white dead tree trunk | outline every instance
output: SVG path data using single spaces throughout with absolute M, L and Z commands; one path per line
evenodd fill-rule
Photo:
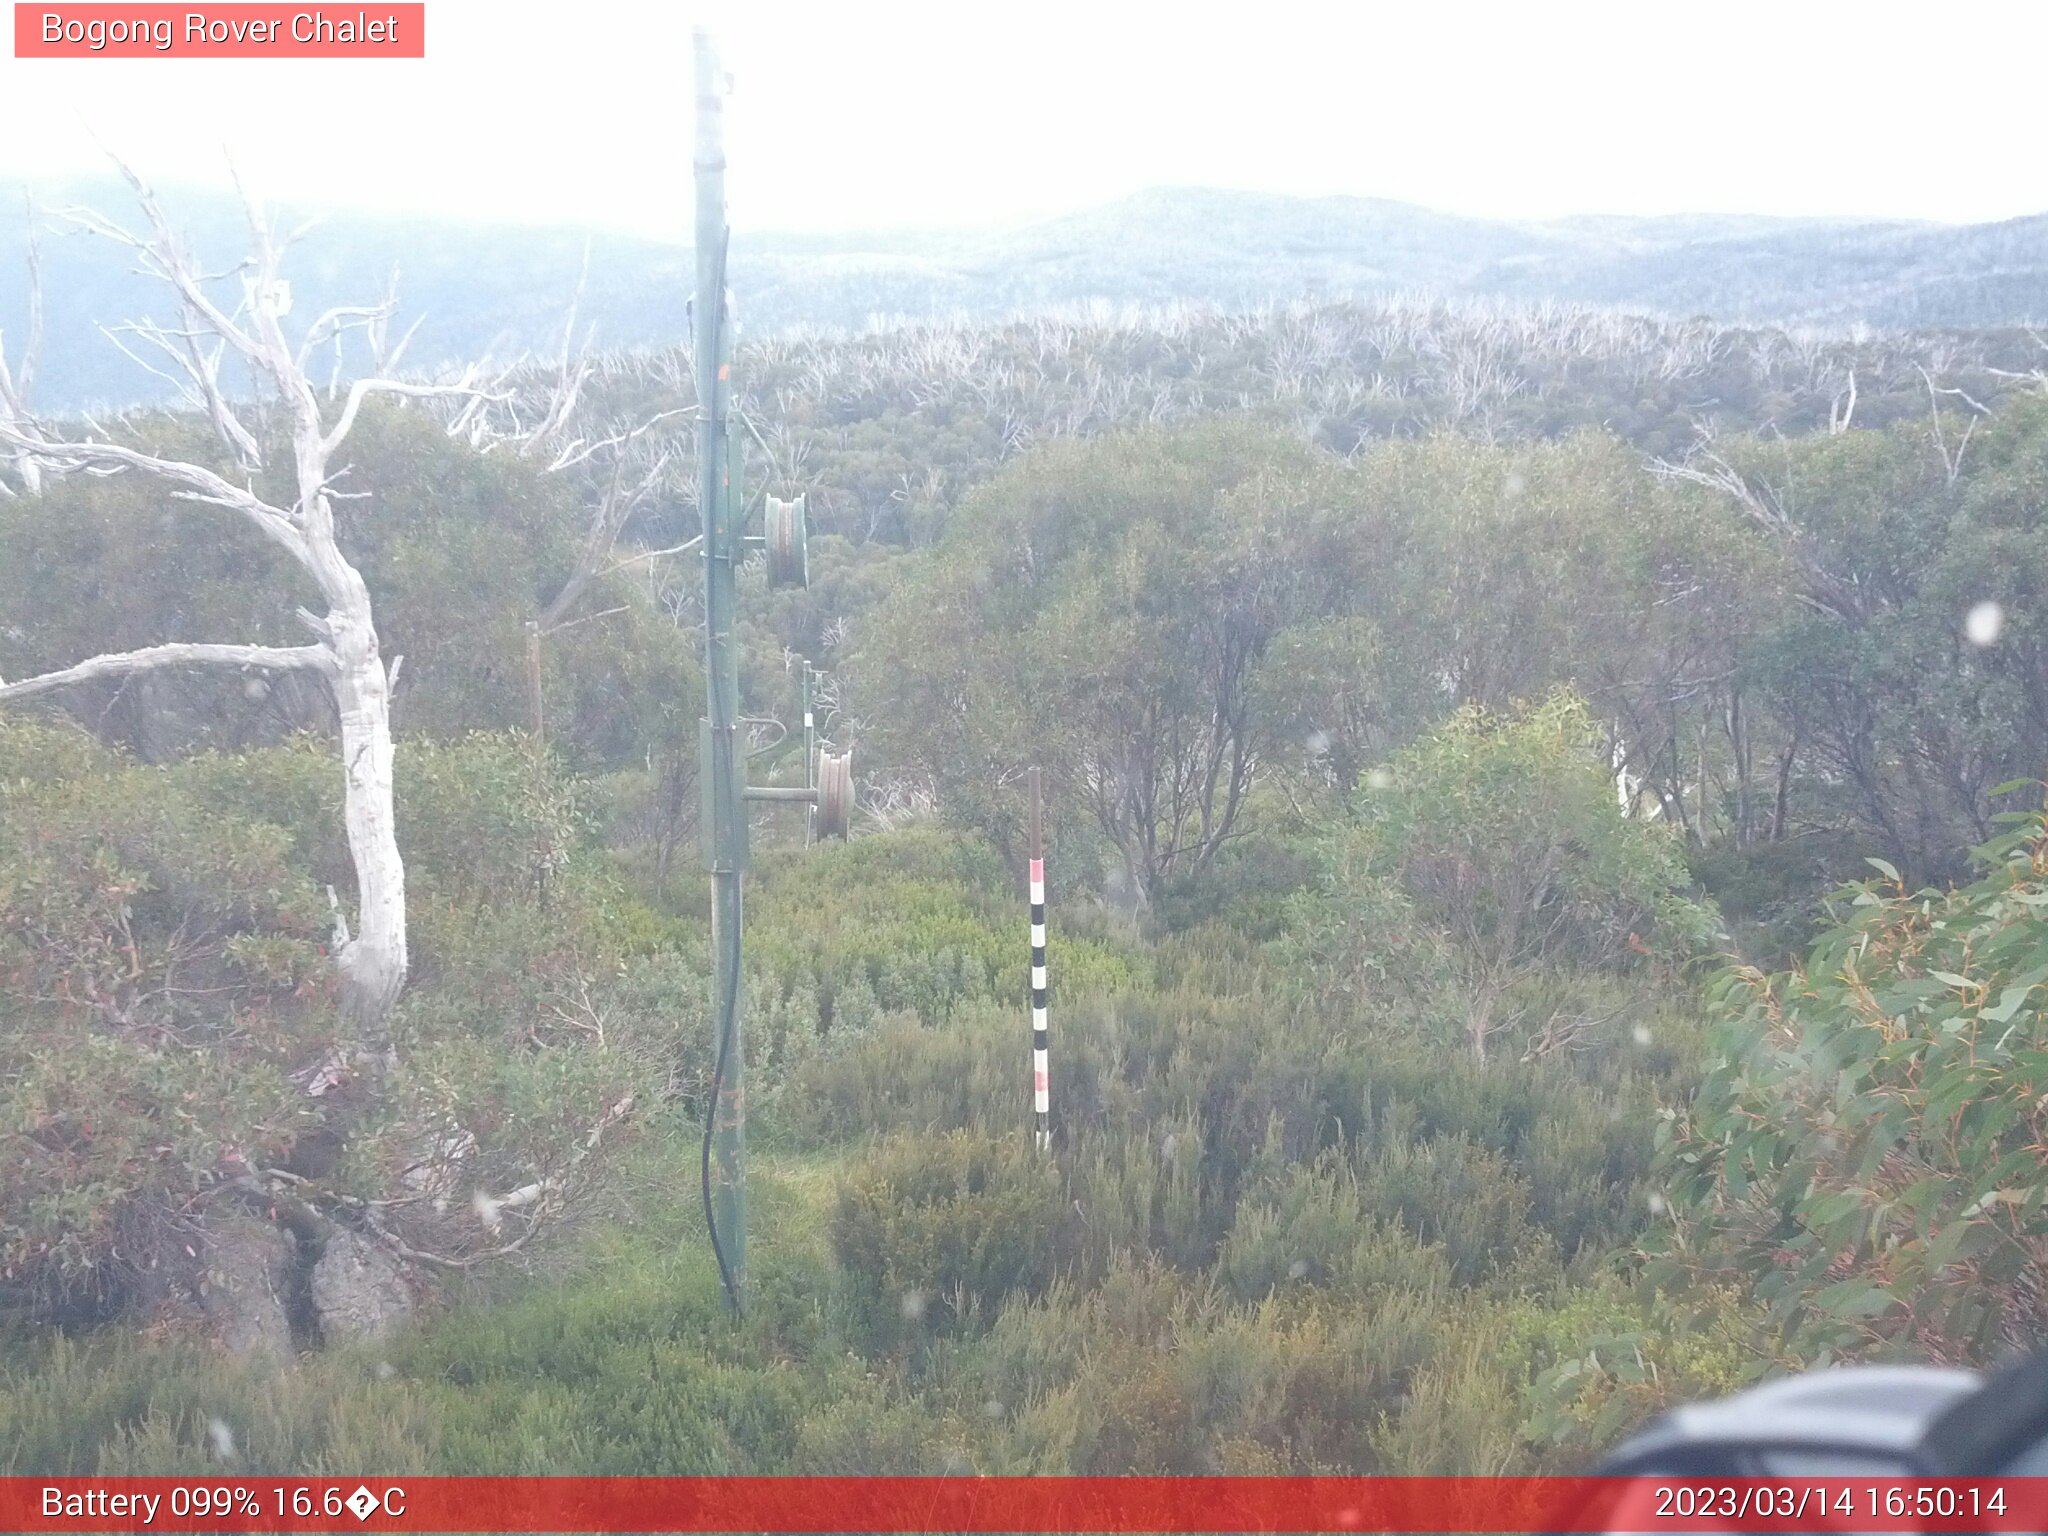
M 1954 487 L 1959 477 L 1963 458 L 1974 431 L 1981 421 L 1991 415 L 1989 408 L 1972 398 L 1962 388 L 1938 388 L 1927 368 L 1923 366 L 1918 368 L 1930 396 L 1931 428 L 1937 449 L 1945 468 L 1948 484 Z M 1952 449 L 1944 432 L 1939 400 L 1944 394 L 1960 397 L 1977 414 L 1967 420 L 1960 438 Z
M 173 289 L 184 321 L 177 329 L 143 321 L 120 329 L 169 361 L 155 372 L 177 384 L 187 403 L 203 410 L 247 476 L 261 464 L 260 438 L 244 422 L 221 384 L 222 362 L 231 357 L 265 390 L 274 391 L 287 422 L 296 496 L 280 506 L 206 468 L 103 439 L 54 441 L 28 419 L 0 414 L 0 447 L 49 474 L 144 472 L 173 485 L 174 498 L 233 510 L 294 559 L 319 587 L 327 612 L 297 611 L 314 642 L 296 647 L 225 644 L 174 644 L 97 657 L 44 675 L 0 684 L 0 703 L 30 697 L 92 678 L 187 666 L 312 670 L 326 681 L 338 711 L 346 832 L 357 883 L 354 932 L 337 904 L 335 955 L 358 1063 L 375 1080 L 391 1063 L 389 1020 L 408 970 L 405 873 L 395 829 L 390 698 L 399 663 L 382 661 L 369 591 L 335 539 L 334 463 L 366 399 L 375 394 L 421 397 L 479 394 L 468 378 L 454 385 L 418 385 L 381 377 L 355 380 L 330 426 L 306 369 L 312 350 L 346 328 L 381 323 L 388 308 L 335 310 L 316 319 L 295 351 L 283 331 L 291 297 L 280 271 L 282 247 L 253 203 L 248 204 L 254 251 L 242 267 L 243 297 L 232 309 L 221 306 L 169 225 L 150 189 L 123 165 L 149 224 L 139 236 L 88 213 L 74 215 L 83 225 L 133 248 L 144 271 Z
M 4 337 L 0 337 L 0 427 L 11 427 L 24 431 L 31 430 L 28 402 L 40 349 L 42 326 L 42 297 L 39 256 L 34 227 L 34 205 L 28 209 L 27 244 L 27 335 L 17 365 L 10 370 Z M 40 492 L 41 470 L 33 455 L 19 451 L 12 456 L 13 468 L 28 495 Z M 4 479 L 0 479 L 0 497 L 14 494 Z
M 1792 515 L 1788 480 L 1783 488 L 1748 473 L 1716 450 L 1710 430 L 1696 423 L 1698 439 L 1689 453 L 1677 462 L 1654 457 L 1647 466 L 1651 473 L 1664 479 L 1697 485 L 1722 494 L 1734 502 L 1754 525 L 1778 541 L 1795 562 L 1805 586 L 1800 598 L 1814 610 L 1850 621 L 1860 621 L 1867 607 L 1867 596 L 1854 575 L 1842 576 L 1829 567 L 1813 535 Z

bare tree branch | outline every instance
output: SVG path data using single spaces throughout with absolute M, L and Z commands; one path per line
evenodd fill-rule
M 328 673 L 334 665 L 334 655 L 326 646 L 278 647 L 239 644 L 170 643 L 129 652 L 103 654 L 68 667 L 12 683 L 0 682 L 0 702 L 23 699 L 95 679 L 190 666 L 222 666 L 276 670 L 309 669 Z
M 43 309 L 40 258 L 34 223 L 34 204 L 28 203 L 27 234 L 28 319 L 25 345 L 15 368 L 10 372 L 3 338 L 0 338 L 0 427 L 10 426 L 27 435 L 38 436 L 30 416 L 28 403 L 39 356 L 43 329 Z M 23 451 L 15 456 L 15 467 L 29 495 L 40 491 L 40 469 L 34 457 Z M 1 481 L 0 493 L 11 494 Z
M 615 460 L 609 486 L 589 524 L 585 539 L 572 573 L 536 623 L 542 636 L 559 627 L 610 554 L 618 535 L 635 510 L 655 488 L 668 467 L 669 457 L 662 453 L 642 479 L 629 490 L 622 488 L 623 462 Z
M 688 552 L 699 547 L 703 541 L 701 534 L 678 544 L 657 549 L 647 550 L 620 559 L 604 570 L 600 575 L 609 575 L 629 568 L 633 565 Z
M 45 467 L 59 474 L 85 469 L 141 470 L 185 487 L 184 497 L 240 511 L 266 536 L 303 562 L 309 549 L 298 516 L 263 501 L 252 492 L 236 486 L 202 466 L 171 460 L 113 443 L 101 442 L 50 441 L 0 423 L 0 445 L 35 454 Z
M 333 429 L 327 435 L 323 445 L 330 454 L 336 450 L 352 428 L 364 400 L 371 394 L 386 394 L 409 398 L 428 399 L 462 398 L 467 400 L 507 398 L 502 394 L 472 382 L 476 371 L 473 367 L 457 382 L 450 384 L 418 384 L 383 378 L 363 378 L 352 383 L 342 412 Z
M 1811 607 L 1838 617 L 1851 618 L 1863 613 L 1867 600 L 1853 578 L 1842 578 L 1826 564 L 1809 533 L 1787 512 L 1785 493 L 1744 472 L 1711 446 L 1711 439 L 1703 433 L 1702 442 L 1682 461 L 1651 459 L 1648 470 L 1662 478 L 1690 483 L 1714 490 L 1736 502 L 1753 523 L 1780 542 L 1798 565 L 1806 590 L 1802 597 Z
M 176 233 L 161 209 L 153 190 L 123 159 L 112 157 L 117 170 L 128 183 L 149 222 L 151 237 L 142 237 L 87 209 L 67 210 L 67 216 L 87 229 L 131 247 L 141 258 L 146 272 L 167 282 L 179 296 L 182 306 L 195 312 L 213 333 L 258 367 L 266 363 L 261 347 L 249 333 L 204 290 L 204 277 L 193 268 Z
M 630 429 L 588 442 L 578 439 L 563 447 L 548 467 L 549 472 L 557 472 L 580 465 L 600 452 L 629 445 L 662 423 L 678 417 L 696 418 L 696 408 L 688 407 L 659 412 Z
M 338 338 L 353 329 L 368 329 L 378 321 L 388 319 L 395 309 L 395 295 L 374 306 L 339 306 L 329 309 L 316 319 L 303 337 L 296 356 L 297 365 L 302 369 L 307 367 L 312 353 L 319 345 Z

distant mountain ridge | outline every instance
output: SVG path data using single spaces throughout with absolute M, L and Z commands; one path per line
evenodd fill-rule
M 1645 218 L 1594 215 L 1532 223 L 1472 218 L 1375 198 L 1314 198 L 1173 186 L 1041 223 L 1001 231 L 735 234 L 731 275 L 743 326 L 756 332 L 803 327 L 862 328 L 878 317 L 992 319 L 1103 300 L 1117 305 L 1202 304 L 1226 307 L 1397 294 L 1598 305 L 1748 324 L 1981 329 L 2048 321 L 2048 214 L 1977 225 L 1704 215 Z M 390 215 L 343 214 L 310 234 L 290 263 L 295 295 L 307 311 L 381 296 L 396 267 L 405 314 L 425 315 L 414 363 L 553 349 L 589 243 L 590 268 L 580 313 L 602 346 L 638 347 L 680 340 L 693 269 L 689 248 L 634 236 L 542 226 L 493 228 Z M 106 241 L 72 231 L 44 238 L 47 332 L 38 402 L 51 411 L 150 398 L 153 383 L 95 328 L 162 307 L 161 295 L 132 273 L 126 252 Z M 208 262 L 223 268 L 240 256 L 246 232 L 241 211 L 223 196 L 166 191 L 164 202 Z M 0 214 L 0 331 L 15 345 L 25 319 L 23 202 L 6 195 Z M 44 208 L 83 203 L 125 219 L 133 207 L 121 183 L 110 178 L 33 189 Z

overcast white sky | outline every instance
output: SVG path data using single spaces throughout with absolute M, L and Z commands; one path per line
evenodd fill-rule
M 730 205 L 741 228 L 943 226 L 1020 221 L 1101 203 L 1150 185 L 1187 184 L 1392 197 L 1465 213 L 1518 217 L 1695 211 L 1993 219 L 2048 209 L 2039 77 L 2048 49 L 2048 3 L 1986 0 L 1734 3 L 1479 3 L 1265 0 L 1254 6 L 1122 3 L 632 3 L 628 0 L 429 0 L 425 61 L 0 60 L 0 183 L 100 168 L 93 133 L 163 183 L 221 181 L 224 146 L 256 187 L 275 197 L 493 219 L 510 217 L 680 235 L 688 228 L 690 26 L 711 21 L 733 75 Z

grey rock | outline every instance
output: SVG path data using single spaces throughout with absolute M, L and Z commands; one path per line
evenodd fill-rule
M 297 1245 L 286 1231 L 254 1214 L 219 1212 L 209 1218 L 206 1233 L 203 1280 L 199 1290 L 201 1312 L 211 1333 L 233 1354 L 288 1359 L 294 1350 L 286 1301 L 297 1262 Z
M 337 1227 L 328 1236 L 324 1252 L 312 1272 L 310 1286 L 312 1303 L 325 1341 L 332 1344 L 383 1339 L 411 1318 L 414 1300 L 398 1259 L 353 1231 Z

